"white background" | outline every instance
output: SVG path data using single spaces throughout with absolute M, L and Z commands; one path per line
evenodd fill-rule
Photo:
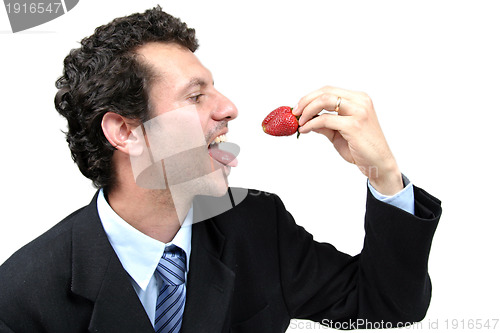
M 354 255 L 362 249 L 366 185 L 364 176 L 355 168 L 342 160 L 324 137 L 314 134 L 276 139 L 263 133 L 260 123 L 268 112 L 280 105 L 295 105 L 302 96 L 326 84 L 367 92 L 372 98 L 385 134 L 402 170 L 414 183 L 442 200 L 444 213 L 434 239 L 429 268 L 433 283 L 433 299 L 421 331 L 437 320 L 440 329 L 446 329 L 445 320 L 477 319 L 484 320 L 500 317 L 498 255 L 500 251 L 498 217 L 498 125 L 500 110 L 500 60 L 498 7 L 495 1 L 303 1 L 299 2 L 279 1 L 112 1 L 80 0 L 79 4 L 64 16 L 22 33 L 11 34 L 5 10 L 0 8 L 0 106 L 2 114 L 1 185 L 0 263 L 7 259 L 14 251 L 90 200 L 95 190 L 72 162 L 63 133 L 66 124 L 53 108 L 54 83 L 62 71 L 62 62 L 65 55 L 96 27 L 113 19 L 161 4 L 164 10 L 180 18 L 196 29 L 201 46 L 197 54 L 214 75 L 217 88 L 233 100 L 239 109 L 239 117 L 230 126 L 229 139 L 241 146 L 240 166 L 232 171 L 231 185 L 263 189 L 279 194 L 297 221 L 315 235 L 317 240 L 330 242 L 343 251 Z M 320 332 L 322 328 L 307 328 L 308 322 L 293 321 L 289 332 Z

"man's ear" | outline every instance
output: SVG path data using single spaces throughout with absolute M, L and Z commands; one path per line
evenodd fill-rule
M 138 125 L 133 125 L 130 120 L 114 112 L 107 112 L 103 117 L 101 124 L 102 129 L 105 136 L 112 146 L 118 150 L 128 155 L 132 154 L 135 155 L 140 155 L 142 151 L 141 145 L 132 130 Z

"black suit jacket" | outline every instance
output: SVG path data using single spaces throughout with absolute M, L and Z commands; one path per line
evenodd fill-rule
M 360 255 L 352 257 L 338 251 L 331 245 L 315 242 L 310 234 L 296 224 L 277 196 L 266 193 L 253 191 L 235 208 L 211 219 L 193 225 L 192 248 L 188 278 L 187 297 L 182 329 L 183 333 L 222 332 L 285 332 L 291 318 L 304 318 L 320 321 L 350 322 L 359 318 L 366 321 L 390 323 L 419 321 L 424 317 L 430 301 L 431 283 L 426 269 L 431 242 L 441 212 L 440 201 L 415 186 L 416 216 L 377 200 L 368 192 L 365 226 L 366 232 L 364 247 Z M 47 232 L 17 252 L 0 267 L 0 332 L 154 332 L 152 327 L 127 275 L 109 242 L 99 219 L 96 207 L 96 196 L 89 205 L 73 213 Z

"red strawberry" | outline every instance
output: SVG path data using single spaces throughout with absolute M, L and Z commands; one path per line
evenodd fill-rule
M 276 136 L 289 136 L 298 133 L 297 130 L 299 126 L 298 123 L 298 118 L 292 114 L 292 108 L 287 106 L 282 106 L 272 111 L 263 121 L 262 125 L 264 132 L 271 135 Z

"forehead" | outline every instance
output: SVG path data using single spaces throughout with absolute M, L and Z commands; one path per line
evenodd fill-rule
M 154 85 L 162 89 L 177 90 L 181 89 L 192 81 L 196 79 L 206 80 L 212 82 L 211 73 L 204 67 L 196 56 L 189 49 L 174 43 L 149 43 L 141 47 L 136 51 L 141 57 L 143 61 L 153 68 L 155 74 Z

